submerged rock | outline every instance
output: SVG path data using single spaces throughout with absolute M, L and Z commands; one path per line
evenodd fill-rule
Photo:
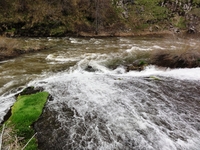
M 131 65 L 127 65 L 126 68 L 127 73 L 128 72 L 132 70 L 141 71 L 144 69 L 143 66 L 139 66 Z
M 125 68 L 126 66 L 126 71 L 128 72 L 132 70 L 140 71 L 144 70 L 145 66 L 148 64 L 148 60 L 146 59 L 139 59 L 137 60 L 136 60 L 131 64 L 126 65 Z
M 65 128 L 63 128 L 61 123 L 59 120 L 59 112 L 54 111 L 47 107 L 45 107 L 43 113 L 40 117 L 37 122 L 34 123 L 34 129 L 37 133 L 36 139 L 37 137 L 38 141 L 38 148 L 41 150 L 50 150 L 61 149 L 65 146 L 66 142 L 65 140 L 66 138 L 70 138 L 68 134 L 70 131 Z M 74 113 L 71 109 L 64 105 L 62 110 L 64 114 L 65 113 L 66 119 L 68 120 L 68 124 L 65 124 L 65 126 L 69 126 L 71 125 L 74 114 Z
M 93 66 L 88 65 L 85 69 L 86 71 L 91 72 L 95 72 L 97 70 L 92 67 Z
M 22 92 L 16 95 L 16 96 L 21 95 L 27 95 L 34 94 L 40 92 L 42 92 L 44 89 L 41 87 L 35 87 L 31 86 L 26 88 L 22 91 Z

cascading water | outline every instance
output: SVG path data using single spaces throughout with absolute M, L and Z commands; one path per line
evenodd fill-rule
M 51 77 L 37 84 L 44 87 L 50 92 L 54 99 L 48 103 L 44 115 L 37 125 L 38 133 L 38 137 L 42 148 L 47 149 L 124 149 L 131 149 L 138 150 L 142 149 L 153 150 L 176 150 L 189 149 L 198 150 L 200 147 L 200 119 L 199 115 L 200 109 L 200 89 L 199 82 L 176 79 L 170 77 L 158 76 L 159 79 L 156 80 L 148 76 L 138 77 L 133 74 L 95 73 L 75 71 L 71 73 L 63 73 L 58 76 Z M 52 113 L 54 116 L 54 123 L 57 127 L 48 125 L 52 120 Z M 51 116 L 46 116 L 45 113 L 51 113 Z M 48 132 L 44 132 L 44 128 L 48 128 Z M 42 139 L 48 141 L 45 145 Z M 48 136 L 48 140 L 44 138 Z
M 157 40 L 124 38 L 104 39 L 82 39 L 70 38 L 62 41 L 62 51 L 57 51 L 57 46 L 54 50 L 42 54 L 49 65 L 55 64 L 60 64 L 67 67 L 53 73 L 45 73 L 41 76 L 37 75 L 38 79 L 33 80 L 27 85 L 34 86 L 42 86 L 51 94 L 52 98 L 46 105 L 42 116 L 34 126 L 36 130 L 40 149 L 49 150 L 61 149 L 65 150 L 69 149 L 102 150 L 200 150 L 200 115 L 199 117 L 200 109 L 200 68 L 188 69 L 160 69 L 153 66 L 147 66 L 144 71 L 139 72 L 135 71 L 126 72 L 124 68 L 120 66 L 113 70 L 108 69 L 106 64 L 114 58 L 132 54 L 136 50 L 164 49 L 168 47 L 174 49 L 177 45 L 171 45 L 167 39 L 164 45 L 160 44 Z M 1 98 L 7 99 L 10 104 L 14 102 L 11 95 L 7 94 L 2 96 Z M 85 70 L 90 66 L 90 72 Z M 5 100 L 0 102 L 4 104 Z M 183 45 L 183 42 L 178 43 Z

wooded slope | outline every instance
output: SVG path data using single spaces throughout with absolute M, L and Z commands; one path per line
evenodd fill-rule
M 167 30 L 174 32 L 178 32 L 183 30 L 190 33 L 195 33 L 200 31 L 200 0 L 127 0 L 8 0 L 0 0 L 0 34 L 11 36 L 63 36 L 71 34 L 78 34 L 82 32 L 97 34 L 104 32 L 112 34 L 119 32 L 146 32 L 144 31 L 153 32 Z

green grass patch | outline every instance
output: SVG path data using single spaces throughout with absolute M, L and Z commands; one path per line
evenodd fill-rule
M 59 27 L 51 29 L 50 34 L 52 36 L 60 36 L 64 35 L 65 31 L 66 33 L 66 28 L 63 26 L 59 26 Z
M 7 124 L 8 127 L 12 127 L 18 138 L 19 137 L 23 137 L 23 140 L 21 141 L 21 145 L 25 145 L 34 134 L 34 131 L 31 126 L 37 120 L 41 114 L 44 106 L 47 100 L 49 94 L 46 92 L 39 92 L 39 93 L 28 95 L 19 95 L 16 102 L 15 103 L 12 108 L 12 114 L 10 118 L 8 119 Z M 37 145 L 36 140 L 34 137 L 26 147 L 25 149 L 28 150 L 32 150 L 37 149 Z

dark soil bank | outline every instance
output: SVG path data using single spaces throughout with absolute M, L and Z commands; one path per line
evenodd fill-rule
M 47 49 L 46 47 L 40 48 L 39 49 L 37 48 L 33 49 L 35 48 L 25 49 L 27 50 L 17 49 L 13 49 L 9 50 L 5 47 L 1 47 L 0 50 L 0 61 L 2 61 L 14 58 L 24 54 L 36 52 Z

